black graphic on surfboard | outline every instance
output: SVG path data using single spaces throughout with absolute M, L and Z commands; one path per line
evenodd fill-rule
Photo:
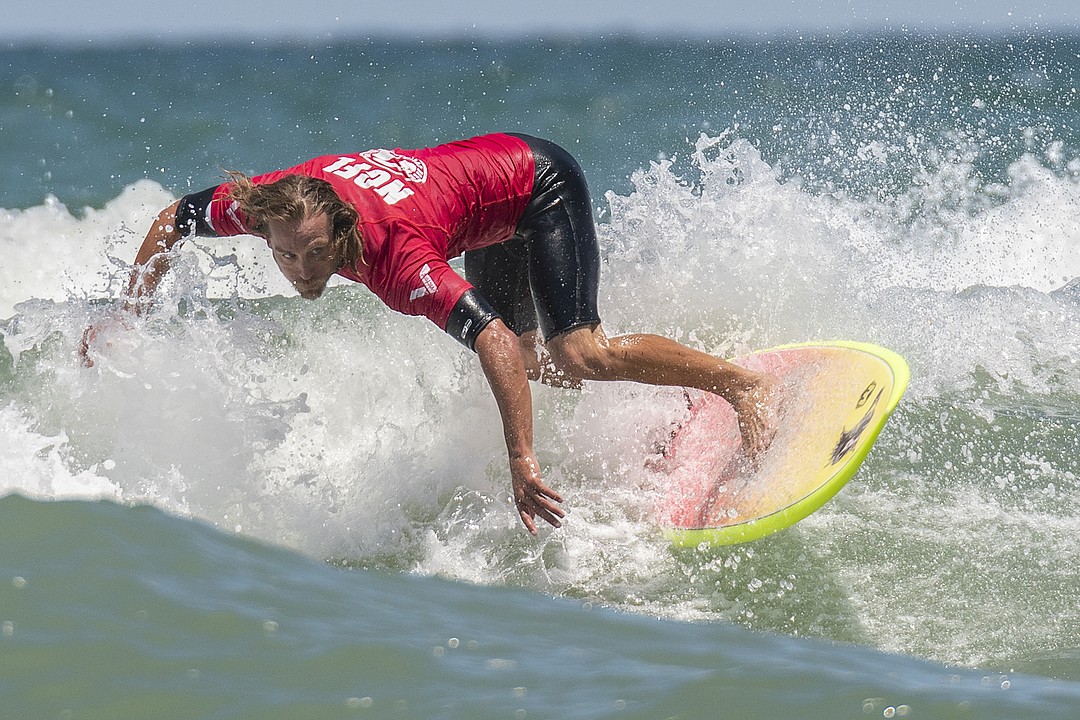
M 859 440 L 869 425 L 875 413 L 876 406 L 881 398 L 883 390 L 879 390 L 873 402 L 867 412 L 859 422 L 853 428 L 843 430 L 836 446 L 832 451 L 830 464 L 834 465 L 838 463 L 857 446 Z

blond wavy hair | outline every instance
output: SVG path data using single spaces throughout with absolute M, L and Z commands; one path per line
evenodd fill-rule
M 227 174 L 232 185 L 230 195 L 246 219 L 249 229 L 266 238 L 270 222 L 297 222 L 314 215 L 325 213 L 330 221 L 332 240 L 331 254 L 342 259 L 342 266 L 355 270 L 363 260 L 363 247 L 358 228 L 359 215 L 353 207 L 338 196 L 328 181 L 299 174 L 287 175 L 274 182 L 255 184 L 248 175 L 230 170 Z

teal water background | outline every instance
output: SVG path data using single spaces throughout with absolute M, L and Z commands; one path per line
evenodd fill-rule
M 1080 710 L 1079 514 L 1080 334 L 1080 38 L 1061 36 L 846 36 L 688 42 L 621 38 L 217 44 L 8 46 L 0 49 L 0 666 L 0 715 L 16 717 L 888 717 L 1071 718 Z M 188 244 L 153 316 L 110 333 L 94 370 L 79 368 L 73 353 L 85 323 L 109 314 L 150 218 L 180 194 L 215 183 L 224 169 L 263 171 L 336 150 L 419 146 L 494 130 L 524 131 L 559 141 L 581 159 L 595 197 L 604 261 L 601 311 L 609 331 L 660 331 L 720 355 L 789 342 L 839 338 L 882 343 L 910 361 L 913 384 L 861 472 L 829 505 L 794 528 L 745 547 L 674 551 L 653 522 L 659 482 L 645 462 L 682 409 L 678 392 L 625 385 L 590 386 L 580 393 L 535 388 L 537 450 L 547 479 L 567 497 L 568 525 L 529 539 L 512 514 L 498 415 L 475 360 L 423 321 L 392 315 L 360 288 L 341 283 L 315 304 L 294 297 L 253 240 Z

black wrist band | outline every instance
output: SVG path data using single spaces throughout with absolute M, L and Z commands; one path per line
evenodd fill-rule
M 207 210 L 215 192 L 216 188 L 208 188 L 208 189 L 182 197 L 177 208 L 175 225 L 182 237 L 189 237 L 193 234 L 204 236 L 209 236 L 214 234 L 206 218 Z
M 451 312 L 446 325 L 446 331 L 471 350 L 475 350 L 475 342 L 482 330 L 493 320 L 500 317 L 487 301 L 479 292 L 472 288 L 465 292 L 458 301 Z

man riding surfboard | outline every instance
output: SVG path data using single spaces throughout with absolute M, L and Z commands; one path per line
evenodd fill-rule
M 695 388 L 720 395 L 736 409 L 745 455 L 752 460 L 764 451 L 776 430 L 771 407 L 776 381 L 654 334 L 635 334 L 607 338 L 597 309 L 600 256 L 589 194 L 581 168 L 571 155 L 552 142 L 519 134 L 493 134 L 419 150 L 377 150 L 315 158 L 288 169 L 249 177 L 233 172 L 225 183 L 185 196 L 159 213 L 137 253 L 125 300 L 126 311 L 142 313 L 170 264 L 170 251 L 187 236 L 255 235 L 264 238 L 281 272 L 305 299 L 318 299 L 334 274 L 364 284 L 391 308 L 405 314 L 424 315 L 476 353 L 499 407 L 509 459 L 515 507 L 529 532 L 537 533 L 536 517 L 558 528 L 564 513 L 561 496 L 543 482 L 533 449 L 531 379 L 572 388 L 587 380 L 617 380 Z M 80 352 L 88 365 L 97 328 L 91 325 L 84 335 Z M 464 253 L 464 278 L 447 262 Z

